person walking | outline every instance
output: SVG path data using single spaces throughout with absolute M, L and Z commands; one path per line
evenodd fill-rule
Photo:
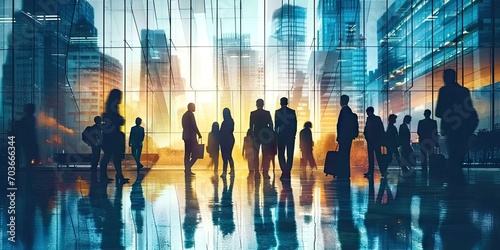
M 303 160 L 305 164 L 304 163 L 304 167 L 303 171 L 305 171 L 305 168 L 308 161 L 311 168 L 312 169 L 317 169 L 317 167 L 313 154 L 313 149 L 314 143 L 311 130 L 312 126 L 312 122 L 308 121 L 304 123 L 304 128 L 300 131 L 299 136 L 300 148 L 302 155 Z
M 129 146 L 131 147 L 132 151 L 132 155 L 135 161 L 136 161 L 137 169 L 138 171 L 143 168 L 143 164 L 140 163 L 140 159 L 142 151 L 144 136 L 145 138 L 144 128 L 140 126 L 143 120 L 139 117 L 137 117 L 135 121 L 135 126 L 131 128 L 129 139 Z
M 401 167 L 401 160 L 398 148 L 399 146 L 399 134 L 397 129 L 395 125 L 397 119 L 397 115 L 393 114 L 391 114 L 388 118 L 388 123 L 389 121 L 385 135 L 385 143 L 384 143 L 387 149 L 387 153 L 390 157 L 388 160 L 389 163 L 392 162 L 392 157 L 395 156 L 399 167 L 400 165 Z
M 403 123 L 400 125 L 399 132 L 399 137 L 401 148 L 402 167 L 403 173 L 404 175 L 409 174 L 407 175 L 411 174 L 407 171 L 413 171 L 412 168 L 415 164 L 415 161 L 413 149 L 411 143 L 411 135 L 409 127 L 412 117 L 409 115 L 405 115 L 403 119 Z
M 288 103 L 288 99 L 285 97 L 281 97 L 280 102 L 281 108 L 275 111 L 275 130 L 277 138 L 278 158 L 281 170 L 282 170 L 282 175 L 280 179 L 290 179 L 291 172 L 293 165 L 293 157 L 294 153 L 295 139 L 297 131 L 297 118 L 295 110 L 291 109 L 287 107 Z M 286 151 L 286 160 L 285 157 L 285 149 Z
M 367 142 L 368 156 L 368 171 L 363 175 L 367 178 L 373 177 L 374 172 L 374 168 L 375 156 L 376 156 L 380 171 L 383 177 L 386 174 L 385 163 L 382 163 L 382 156 L 381 149 L 384 132 L 384 126 L 382 121 L 379 116 L 374 115 L 374 108 L 370 106 L 366 109 L 367 117 L 366 123 L 364 131 L 364 135 Z
M 234 147 L 235 142 L 235 138 L 233 133 L 234 131 L 234 121 L 232 118 L 229 108 L 223 108 L 223 121 L 221 125 L 220 134 L 220 144 L 223 162 L 223 171 L 221 177 L 225 177 L 227 171 L 227 167 L 229 163 L 231 169 L 230 172 L 230 177 L 234 177 L 235 173 L 234 166 L 234 161 L 232 156 L 232 152 Z
M 200 133 L 195 120 L 194 114 L 196 107 L 194 103 L 189 103 L 187 107 L 187 111 L 183 114 L 182 119 L 182 125 L 183 129 L 182 138 L 184 140 L 185 150 L 184 158 L 185 176 L 195 176 L 191 169 L 197 159 L 193 157 L 194 148 L 197 143 L 196 134 L 200 140 L 202 137 L 201 133 Z
M 269 169 L 270 151 L 270 147 L 274 138 L 273 126 L 273 122 L 269 111 L 263 109 L 264 105 L 264 100 L 259 98 L 256 102 L 257 110 L 250 112 L 250 126 L 251 134 L 253 139 L 254 153 L 254 162 L 255 166 L 254 168 L 256 172 L 256 177 L 260 176 L 259 172 L 259 152 L 262 145 L 262 167 L 263 177 L 267 179 L 270 178 L 268 173 Z
M 438 122 L 430 118 L 431 114 L 431 110 L 427 109 L 424 112 L 424 119 L 420 120 L 418 124 L 417 133 L 419 137 L 419 143 L 421 155 L 421 166 L 423 171 L 427 171 L 428 159 L 429 155 L 433 153 L 434 148 L 438 146 L 437 123 Z

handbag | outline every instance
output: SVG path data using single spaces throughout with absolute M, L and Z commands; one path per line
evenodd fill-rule
M 202 142 L 201 138 L 199 139 L 201 143 L 196 143 L 193 148 L 192 157 L 194 159 L 202 159 L 204 158 L 205 146 Z

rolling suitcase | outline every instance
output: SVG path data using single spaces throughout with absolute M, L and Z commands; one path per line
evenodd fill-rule
M 433 153 L 434 154 L 429 155 L 429 174 L 431 177 L 435 177 L 439 178 L 444 176 L 445 169 L 446 165 L 446 160 L 444 156 L 441 152 L 440 147 L 436 147 Z
M 330 175 L 337 176 L 339 173 L 338 168 L 339 156 L 338 147 L 338 143 L 335 151 L 328 151 L 325 159 L 324 170 L 324 172 L 326 176 Z

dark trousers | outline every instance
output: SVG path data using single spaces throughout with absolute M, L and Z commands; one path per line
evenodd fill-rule
M 388 146 L 387 149 L 387 153 L 389 156 L 388 162 L 389 160 L 388 166 L 392 161 L 392 160 L 395 155 L 398 165 L 401 165 L 401 158 L 399 153 L 398 148 L 397 146 Z
M 262 144 L 262 155 L 263 153 L 262 160 L 262 170 L 264 174 L 267 174 L 269 169 L 270 157 L 270 147 L 269 149 L 270 144 L 265 144 L 255 139 L 253 144 L 254 150 L 254 168 L 255 172 L 260 170 L 260 167 L 259 152 Z
M 446 143 L 447 143 L 449 159 L 448 162 L 449 167 L 456 168 L 461 168 L 463 161 L 468 149 L 468 136 L 460 135 L 462 134 L 448 134 L 446 138 Z
M 282 172 L 288 174 L 291 170 L 293 166 L 293 156 L 294 152 L 295 140 L 294 139 L 291 139 L 287 140 L 278 140 L 278 158 L 280 166 Z M 286 160 L 285 157 L 285 147 L 286 149 Z
M 135 161 L 136 161 L 136 165 L 138 166 L 143 165 L 140 163 L 140 159 L 142 151 L 142 145 L 138 146 L 136 146 L 132 145 L 132 155 Z
M 401 146 L 401 152 L 402 164 L 405 166 L 414 166 L 417 164 L 415 164 L 416 162 L 414 152 L 412 147 L 410 144 L 406 144 Z
M 427 168 L 428 164 L 428 157 L 432 154 L 433 154 L 434 147 L 438 145 L 430 139 L 422 139 L 419 143 L 420 148 L 421 160 L 421 165 L 423 169 Z
M 345 140 L 347 141 L 343 141 L 339 142 L 339 156 L 340 160 L 339 165 L 339 173 L 338 177 L 341 178 L 350 178 L 350 155 L 352 143 L 352 140 Z
M 185 145 L 184 164 L 185 168 L 185 172 L 190 173 L 192 167 L 197 160 L 196 158 L 192 158 L 193 151 L 195 146 L 197 143 L 196 139 L 192 139 L 190 140 L 184 140 Z
M 122 164 L 121 162 L 122 158 L 122 154 L 118 152 L 113 152 L 109 150 L 104 150 L 104 154 L 101 160 L 100 165 L 100 172 L 101 180 L 104 180 L 104 178 L 108 178 L 107 175 L 107 166 L 112 157 L 113 157 L 113 164 L 115 168 L 116 172 L 116 179 L 123 178 L 122 169 Z
M 229 163 L 232 173 L 234 170 L 234 161 L 232 155 L 233 148 L 234 146 L 234 142 L 233 144 L 225 145 L 221 145 L 221 151 L 223 162 L 223 173 L 226 173 L 228 164 Z
M 383 174 L 385 171 L 383 164 L 384 165 L 381 161 L 382 160 L 381 147 L 380 143 L 373 143 L 367 142 L 368 156 L 368 173 L 369 173 L 373 174 L 374 172 L 375 155 L 376 157 L 380 172 Z
M 101 148 L 96 146 L 92 146 L 91 149 L 92 149 L 91 162 L 91 171 L 96 171 L 97 169 L 98 164 L 100 159 Z
M 307 165 L 308 161 L 311 168 L 316 168 L 317 166 L 317 165 L 314 158 L 312 148 L 310 149 L 304 149 L 302 152 L 302 160 L 304 164 L 303 166 L 305 167 Z

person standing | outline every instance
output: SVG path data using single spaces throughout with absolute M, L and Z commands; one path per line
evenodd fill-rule
M 250 126 L 251 134 L 253 139 L 254 151 L 254 162 L 255 166 L 254 168 L 256 172 L 256 177 L 259 176 L 259 152 L 262 144 L 262 169 L 264 178 L 271 178 L 268 174 L 270 156 L 269 158 L 271 144 L 274 139 L 273 124 L 270 112 L 263 109 L 264 105 L 264 100 L 259 98 L 256 102 L 257 110 L 250 112 Z
M 220 143 L 219 144 L 220 136 L 220 131 L 218 122 L 213 122 L 211 132 L 209 132 L 208 136 L 208 140 L 207 147 L 206 149 L 211 159 L 211 161 L 208 166 L 208 168 L 213 165 L 214 169 L 214 173 L 218 172 L 219 155 Z
M 403 119 L 403 123 L 400 125 L 399 130 L 399 137 L 401 148 L 401 156 L 403 164 L 403 167 L 407 167 L 409 169 L 413 166 L 415 165 L 415 161 L 414 157 L 413 150 L 411 143 L 411 135 L 409 127 L 410 121 L 411 123 L 412 117 L 409 115 L 405 115 Z
M 445 136 L 449 154 L 449 166 L 457 169 L 461 167 L 468 147 L 468 138 L 476 129 L 479 121 L 477 111 L 474 109 L 469 89 L 459 85 L 456 81 L 456 72 L 452 69 L 447 69 L 443 71 L 443 76 L 444 86 L 440 88 L 436 107 L 435 111 L 436 117 L 441 118 L 441 133 Z
M 389 163 L 392 161 L 392 157 L 395 156 L 398 164 L 400 167 L 401 163 L 401 160 L 398 148 L 399 146 L 399 136 L 398 131 L 395 125 L 394 124 L 396 123 L 397 115 L 393 114 L 389 115 L 388 120 L 389 124 L 388 124 L 385 136 L 385 143 L 384 143 L 387 149 L 387 154 L 390 156 Z
M 102 118 L 99 116 L 94 116 L 94 125 L 86 127 L 82 135 L 82 139 L 87 145 L 91 147 L 92 154 L 91 157 L 91 167 L 90 169 L 93 174 L 96 173 L 100 157 L 103 138 L 102 128 Z M 94 176 L 97 177 L 97 175 Z
M 351 150 L 352 142 L 358 135 L 358 131 L 357 126 L 358 126 L 357 115 L 353 113 L 351 109 L 348 105 L 349 100 L 349 96 L 343 94 L 340 99 L 341 110 L 339 114 L 337 125 L 337 140 L 339 147 L 339 174 L 337 177 L 340 179 L 350 179 L 350 154 Z
M 427 170 L 427 164 L 429 155 L 433 153 L 433 149 L 438 146 L 437 123 L 436 121 L 430 118 L 431 114 L 431 110 L 427 109 L 424 112 L 424 119 L 420 120 L 418 124 L 417 133 L 419 137 L 419 143 L 421 155 L 421 162 L 422 170 L 425 171 Z
M 132 155 L 137 165 L 137 170 L 143 169 L 143 165 L 140 163 L 140 159 L 143 145 L 144 136 L 145 138 L 144 128 L 140 126 L 143 120 L 139 117 L 137 117 L 135 121 L 136 126 L 132 127 L 130 132 L 129 141 L 129 146 L 131 147 L 132 151 Z
M 124 125 L 125 121 L 123 117 L 119 114 L 119 110 L 118 106 L 121 102 L 122 96 L 122 90 L 114 89 L 110 91 L 106 105 L 105 112 L 102 117 L 104 122 L 103 129 L 103 148 L 104 154 L 101 160 L 100 167 L 100 182 L 105 183 L 114 180 L 107 177 L 107 166 L 112 156 L 113 158 L 113 162 L 116 172 L 116 183 L 127 183 L 129 179 L 123 177 L 121 160 L 124 159 L 125 149 L 125 134 L 119 128 Z
M 384 126 L 382 121 L 379 116 L 374 115 L 374 108 L 370 106 L 366 109 L 367 117 L 366 123 L 364 131 L 364 135 L 367 142 L 368 156 L 368 171 L 363 175 L 368 178 L 373 177 L 374 171 L 374 157 L 376 156 L 380 171 L 383 177 L 386 173 L 385 164 L 381 162 L 382 158 L 381 149 L 384 132 Z
M 293 158 L 295 142 L 295 139 L 297 131 L 297 118 L 295 110 L 291 109 L 287 107 L 288 103 L 288 99 L 285 97 L 281 97 L 280 102 L 281 108 L 275 111 L 275 130 L 277 138 L 278 156 L 280 167 L 282 171 L 281 179 L 290 179 L 290 175 L 293 165 Z M 286 151 L 286 160 L 285 157 L 285 149 Z
M 14 146 L 21 148 L 21 152 L 27 167 L 30 167 L 39 163 L 39 150 L 37 142 L 36 125 L 37 124 L 35 115 L 35 104 L 29 103 L 24 106 L 24 113 L 20 120 L 14 122 L 12 130 L 13 134 L 16 138 L 17 145 Z
M 302 154 L 303 161 L 307 164 L 308 161 L 311 168 L 312 169 L 317 168 L 317 167 L 313 154 L 313 150 L 314 142 L 312 136 L 311 127 L 312 129 L 312 122 L 308 121 L 304 123 L 304 128 L 300 131 L 299 135 L 300 147 Z M 304 167 L 303 171 L 305 171 L 305 166 L 307 165 L 304 165 Z
M 234 133 L 233 135 L 234 129 L 234 121 L 232 118 L 229 108 L 223 108 L 223 121 L 221 125 L 220 134 L 220 143 L 221 151 L 223 162 L 223 171 L 220 177 L 225 177 L 227 171 L 227 167 L 229 163 L 231 169 L 230 172 L 230 177 L 234 177 L 235 172 L 234 171 L 234 161 L 232 157 L 232 153 L 234 146 L 235 142 Z
M 244 138 L 244 142 L 242 150 L 242 154 L 243 158 L 247 160 L 249 174 L 253 174 L 255 165 L 254 162 L 254 153 L 253 142 L 250 129 L 248 129 L 245 137 Z
M 197 143 L 196 135 L 198 135 L 198 138 L 202 138 L 202 136 L 198 129 L 194 115 L 196 108 L 194 103 L 189 103 L 187 107 L 188 110 L 183 114 L 182 119 L 182 125 L 183 129 L 182 138 L 184 140 L 185 150 L 184 158 L 185 176 L 192 176 L 196 175 L 191 171 L 192 166 L 193 166 L 197 159 L 198 158 L 193 158 L 193 152 L 194 148 Z

